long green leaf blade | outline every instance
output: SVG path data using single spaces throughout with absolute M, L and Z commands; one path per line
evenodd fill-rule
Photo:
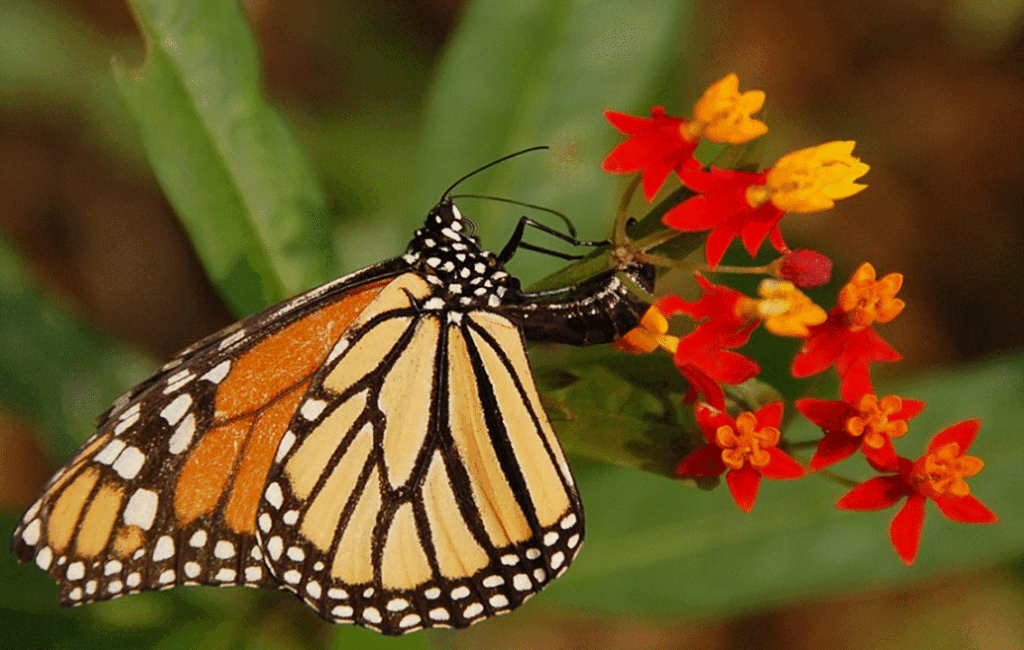
M 116 61 L 113 69 L 122 95 L 136 124 L 154 170 L 168 198 L 185 225 L 211 277 L 236 314 L 247 314 L 325 280 L 332 267 L 323 216 L 324 200 L 316 179 L 288 124 L 262 97 L 255 43 L 238 3 L 233 0 L 132 0 L 132 5 L 147 43 L 146 61 L 137 69 Z

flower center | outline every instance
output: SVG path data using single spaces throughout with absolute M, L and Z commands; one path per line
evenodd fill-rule
M 875 322 L 886 323 L 896 317 L 904 308 L 904 301 L 895 297 L 902 285 L 902 274 L 890 273 L 879 280 L 875 279 L 875 269 L 865 262 L 855 273 L 852 279 L 842 289 L 839 296 L 839 305 L 847 314 L 853 329 L 858 330 L 871 326 Z
M 771 457 L 766 448 L 776 446 L 780 439 L 780 431 L 774 427 L 765 427 L 758 429 L 756 417 L 751 412 L 745 412 L 736 418 L 736 428 L 726 425 L 720 426 L 716 431 L 715 442 L 722 450 L 722 460 L 730 469 L 740 469 L 747 461 L 754 468 L 764 467 L 770 462 Z
M 904 435 L 908 429 L 906 420 L 898 419 L 890 420 L 890 416 L 902 410 L 902 399 L 895 395 L 886 396 L 880 400 L 873 394 L 866 394 L 861 399 L 857 407 L 860 411 L 859 415 L 850 417 L 846 423 L 846 429 L 849 434 L 855 437 L 863 437 L 864 444 L 873 449 L 880 449 L 885 443 L 886 438 L 898 438 Z
M 962 497 L 970 494 L 970 489 L 964 478 L 974 476 L 984 467 L 984 463 L 980 458 L 961 455 L 960 445 L 955 442 L 948 442 L 915 462 L 914 472 L 920 481 L 919 487 L 931 495 L 940 495 Z

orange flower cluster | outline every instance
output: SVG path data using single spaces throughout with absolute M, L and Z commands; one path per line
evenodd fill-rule
M 827 283 L 832 263 L 821 253 L 787 248 L 779 225 L 788 213 L 811 213 L 831 208 L 836 201 L 861 192 L 866 186 L 856 182 L 870 168 L 852 155 L 853 141 L 835 141 L 789 153 L 760 173 L 707 167 L 693 155 L 701 140 L 737 146 L 767 133 L 768 126 L 750 116 L 762 108 L 766 96 L 760 91 L 739 92 L 739 79 L 732 73 L 711 86 L 697 102 L 691 119 L 668 115 L 662 107 L 652 108 L 650 118 L 606 111 L 610 124 L 628 137 L 603 160 L 602 168 L 609 173 L 640 173 L 644 196 L 650 203 L 673 174 L 695 194 L 665 211 L 661 221 L 676 232 L 708 232 L 704 247 L 707 272 L 762 272 L 764 276 L 755 299 L 694 272 L 701 297 L 691 302 L 673 294 L 658 299 L 638 326 L 615 345 L 634 354 L 666 349 L 689 386 L 685 401 L 696 402 L 694 414 L 705 443 L 680 461 L 676 472 L 686 477 L 723 475 L 736 504 L 746 512 L 754 506 L 761 478 L 796 479 L 807 475 L 803 466 L 786 452 L 782 431 L 783 402 L 771 402 L 755 412 L 729 413 L 723 385 L 737 385 L 760 374 L 760 365 L 739 352 L 759 324 L 774 335 L 801 338 L 804 343 L 789 365 L 793 377 L 807 377 L 835 367 L 840 379 L 840 399 L 797 398 L 795 408 L 824 432 L 808 467 L 812 473 L 859 453 L 880 475 L 856 486 L 836 504 L 843 510 L 883 509 L 906 499 L 891 525 L 890 538 L 900 558 L 910 565 L 918 551 L 926 501 L 931 499 L 950 520 L 971 523 L 993 523 L 997 517 L 972 495 L 965 480 L 981 470 L 983 461 L 966 453 L 980 425 L 976 420 L 961 422 L 937 434 L 921 457 L 914 462 L 897 454 L 894 443 L 908 431 L 908 422 L 924 409 L 924 402 L 893 395 L 878 397 L 871 382 L 871 363 L 899 361 L 903 357 L 876 333 L 873 325 L 889 323 L 906 307 L 897 296 L 904 277 L 894 272 L 879 278 L 871 264 L 863 263 L 838 293 L 835 307 L 827 313 L 799 290 Z M 728 246 L 737 237 L 753 258 L 766 238 L 783 255 L 773 263 L 753 270 L 719 266 Z M 682 336 L 670 334 L 670 317 L 688 315 L 694 326 Z

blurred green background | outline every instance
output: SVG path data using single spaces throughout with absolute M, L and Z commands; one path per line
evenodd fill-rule
M 786 218 L 789 245 L 816 248 L 834 257 L 840 281 L 862 260 L 906 274 L 904 314 L 881 332 L 907 359 L 881 371 L 881 385 L 931 402 L 899 450 L 913 456 L 936 430 L 970 416 L 985 422 L 974 449 L 988 464 L 971 486 L 1003 519 L 993 527 L 956 525 L 929 511 L 919 561 L 907 570 L 887 545 L 890 513 L 841 513 L 830 508 L 842 489 L 821 479 L 766 485 L 754 513 L 741 515 L 723 489 L 707 494 L 652 475 L 584 460 L 574 461 L 588 513 L 588 542 L 572 571 L 518 612 L 463 631 L 417 634 L 397 641 L 323 623 L 290 596 L 239 589 L 182 588 L 69 610 L 56 607 L 56 588 L 44 573 L 0 553 L 0 628 L 7 648 L 351 648 L 370 647 L 527 648 L 1024 648 L 1022 473 L 1024 266 L 1024 121 L 1024 2 L 807 2 L 776 0 L 589 2 L 583 0 L 363 2 L 143 2 L 144 21 L 173 23 L 190 3 L 204 6 L 199 57 L 178 59 L 171 34 L 152 24 L 166 68 L 137 72 L 144 58 L 140 31 L 124 0 L 0 1 L 0 530 L 6 536 L 50 473 L 92 430 L 91 420 L 122 390 L 145 377 L 161 358 L 264 303 L 401 251 L 423 214 L 455 177 L 515 149 L 547 143 L 553 151 L 510 163 L 464 188 L 545 204 L 570 214 L 585 238 L 601 238 L 624 182 L 596 170 L 617 137 L 600 115 L 607 107 L 639 114 L 657 102 L 683 115 L 704 86 L 731 71 L 769 95 L 764 117 L 772 128 L 765 158 L 832 139 L 855 139 L 871 188 L 826 213 Z M 520 212 L 502 204 L 463 201 L 464 210 L 478 223 L 485 246 L 500 248 Z M 518 255 L 511 268 L 529 283 L 558 268 L 557 260 Z M 215 147 L 191 150 L 185 133 L 206 128 Z M 556 351 L 535 350 L 539 366 Z M 806 427 L 791 433 L 795 440 L 813 437 Z

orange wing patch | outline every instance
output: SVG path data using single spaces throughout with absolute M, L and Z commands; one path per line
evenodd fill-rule
M 366 286 L 356 293 L 321 309 L 292 324 L 253 347 L 234 362 L 230 374 L 219 387 L 216 400 L 216 421 L 221 422 L 255 412 L 293 388 L 298 380 L 310 377 L 323 362 L 341 335 L 363 310 L 391 280 L 383 280 Z
M 220 385 L 216 397 L 214 425 L 192 449 L 178 477 L 174 494 L 175 513 L 180 526 L 185 527 L 199 517 L 214 512 L 227 488 L 229 493 L 223 520 L 234 532 L 254 534 L 257 508 L 265 479 L 284 433 L 309 384 L 309 379 L 324 362 L 341 335 L 391 280 L 382 280 L 307 316 L 265 339 L 234 361 L 230 373 Z

